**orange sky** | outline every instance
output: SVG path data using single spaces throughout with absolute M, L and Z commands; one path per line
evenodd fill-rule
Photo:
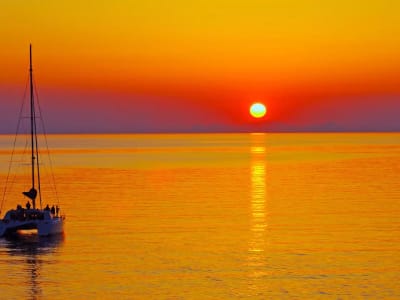
M 400 130 L 400 121 L 391 112 L 400 108 L 400 24 L 398 17 L 400 1 L 284 1 L 92 1 L 33 1 L 5 1 L 0 11 L 2 44 L 0 55 L 2 71 L 0 75 L 0 99 L 6 108 L 3 112 L 16 111 L 14 98 L 20 99 L 27 74 L 29 42 L 33 44 L 35 77 L 41 98 L 51 117 L 51 127 L 58 131 L 191 131 L 316 130 L 332 129 L 343 130 Z M 262 100 L 269 106 L 267 119 L 255 122 L 247 114 L 249 103 Z M 345 120 L 339 110 L 351 112 Z M 379 109 L 380 115 L 370 113 Z M 368 101 L 371 111 L 365 108 Z M 334 127 L 324 128 L 327 123 Z

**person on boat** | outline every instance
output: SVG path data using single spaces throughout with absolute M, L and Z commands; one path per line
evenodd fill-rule
M 26 209 L 28 209 L 29 210 L 31 206 L 31 205 L 29 201 L 29 199 L 26 204 Z
M 50 208 L 48 204 L 47 204 L 44 210 L 49 211 L 50 211 Z
M 60 209 L 58 205 L 56 205 L 56 215 L 58 218 L 59 214 Z
M 54 204 L 51 208 L 51 214 L 54 215 L 55 215 L 55 209 Z

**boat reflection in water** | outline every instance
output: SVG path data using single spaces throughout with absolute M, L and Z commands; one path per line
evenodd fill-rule
M 0 251 L 5 252 L 11 257 L 9 261 L 17 261 L 22 267 L 20 276 L 25 277 L 24 283 L 26 283 L 25 299 L 41 299 L 43 295 L 42 288 L 43 279 L 41 278 L 42 268 L 48 264 L 52 264 L 53 258 L 51 258 L 53 254 L 57 252 L 64 242 L 64 234 L 55 235 L 43 237 L 29 231 L 21 231 L 13 235 L 0 239 Z

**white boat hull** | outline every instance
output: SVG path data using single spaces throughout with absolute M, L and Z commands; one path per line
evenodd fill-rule
M 58 234 L 63 232 L 64 222 L 65 221 L 61 218 L 54 218 L 50 220 L 45 220 L 39 221 L 37 225 L 38 235 L 41 236 L 46 236 L 51 235 Z
M 44 210 L 29 210 L 21 209 L 19 210 L 12 210 L 8 211 L 4 219 L 0 220 L 0 237 L 7 235 L 12 234 L 20 230 L 32 230 L 36 229 L 39 236 L 46 236 L 50 235 L 59 234 L 64 231 L 65 216 L 55 216 L 48 211 Z

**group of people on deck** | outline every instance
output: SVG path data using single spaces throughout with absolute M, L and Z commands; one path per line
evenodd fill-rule
M 60 210 L 58 205 L 54 206 L 54 205 L 50 208 L 48 204 L 47 204 L 45 208 L 43 209 L 46 211 L 50 211 L 53 216 L 57 216 L 58 218 L 59 214 L 59 210 Z M 26 204 L 26 209 L 28 209 L 28 211 L 31 207 L 30 201 L 28 200 Z

